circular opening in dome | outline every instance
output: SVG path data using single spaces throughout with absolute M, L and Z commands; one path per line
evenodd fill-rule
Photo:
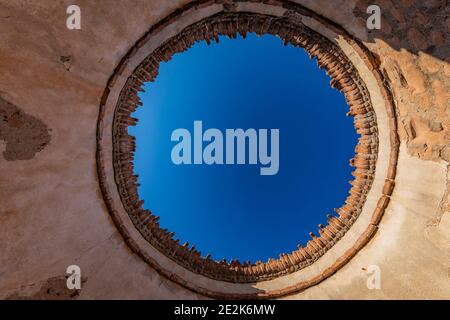
M 395 133 L 388 136 L 392 145 L 390 157 L 382 159 L 381 170 L 386 170 L 386 178 L 381 190 L 380 175 L 375 175 L 379 152 L 384 155 L 389 145 L 380 143 L 376 110 L 383 115 L 382 99 L 388 104 L 387 117 L 393 117 L 390 93 L 384 89 L 379 71 L 362 47 L 342 31 L 346 43 L 336 42 L 303 24 L 301 16 L 303 9 L 287 10 L 279 16 L 250 12 L 245 8 L 222 6 L 216 14 L 200 9 L 205 16 L 200 21 L 193 10 L 186 9 L 195 17 L 195 21 L 185 20 L 180 28 L 173 29 L 173 25 L 183 13 L 172 15 L 149 30 L 124 57 L 109 80 L 101 100 L 97 136 L 97 165 L 101 190 L 112 219 L 131 250 L 166 277 L 185 287 L 212 297 L 225 297 L 219 292 L 211 292 L 189 281 L 195 273 L 210 279 L 235 283 L 257 283 L 289 275 L 307 275 L 313 270 L 317 274 L 284 289 L 265 292 L 257 297 L 276 297 L 317 284 L 340 268 L 365 245 L 375 232 L 377 223 L 383 214 L 394 186 L 395 168 L 398 143 Z M 221 259 L 201 251 L 191 244 L 180 242 L 180 236 L 160 223 L 160 215 L 146 209 L 153 207 L 141 199 L 135 167 L 136 138 L 128 132 L 140 120 L 134 117 L 136 110 L 143 105 L 141 92 L 148 83 L 157 80 L 161 65 L 200 42 L 210 43 L 224 35 L 234 39 L 240 35 L 244 37 L 254 32 L 258 35 L 273 35 L 295 48 L 303 48 L 331 78 L 330 86 L 342 92 L 347 103 L 347 115 L 352 117 L 355 130 L 360 136 L 349 164 L 354 168 L 347 197 L 335 214 L 326 214 L 326 224 L 319 224 L 306 243 L 307 235 L 298 235 L 297 249 L 283 253 L 276 258 L 261 262 Z M 229 154 L 225 149 L 234 150 L 234 146 L 224 149 L 224 138 L 231 129 L 231 141 L 236 133 L 244 143 L 249 130 L 253 130 L 253 143 L 239 145 L 226 164 L 239 169 L 252 169 L 269 178 L 275 178 L 281 172 L 282 154 L 280 128 L 234 128 L 216 128 L 209 124 L 203 125 L 204 119 L 196 119 L 191 126 L 175 128 L 171 134 L 171 162 L 177 166 L 202 166 L 208 169 L 225 166 L 219 159 Z M 367 80 L 376 82 L 381 92 L 365 85 Z M 327 121 L 317 118 L 315 128 L 322 128 Z M 372 202 L 374 194 L 382 194 L 376 203 Z M 231 290 L 229 297 L 242 296 Z M 323 141 L 314 143 L 325 149 Z M 319 269 L 307 268 L 314 263 Z M 370 223 L 365 230 L 360 227 L 366 223 Z M 167 201 L 177 201 L 172 198 L 167 197 Z M 247 11 L 229 12 L 235 9 Z M 340 258 L 334 261 L 336 252 Z M 347 249 L 341 257 L 343 247 Z
M 159 226 L 174 232 L 173 239 L 179 239 L 180 244 L 187 242 L 205 256 L 215 260 L 264 261 L 296 250 L 298 245 L 305 246 L 311 238 L 310 231 L 317 233 L 318 225 L 327 225 L 327 215 L 344 203 L 349 194 L 351 175 L 350 159 L 354 156 L 358 138 L 351 118 L 346 116 L 348 106 L 342 93 L 330 87 L 330 79 L 302 49 L 289 45 L 285 46 L 277 37 L 271 35 L 257 36 L 251 32 L 246 39 L 238 36 L 235 40 L 220 36 L 220 43 L 208 46 L 205 41 L 197 43 L 184 53 L 174 55 L 169 63 L 160 63 L 157 81 L 145 83 L 145 92 L 139 94 L 143 105 L 131 115 L 139 120 L 137 125 L 128 128 L 128 133 L 136 138 L 136 149 L 134 157 L 134 173 L 139 175 L 139 198 L 145 201 L 143 208 L 160 217 Z

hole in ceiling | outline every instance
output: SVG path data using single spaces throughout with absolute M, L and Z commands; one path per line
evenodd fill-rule
M 295 251 L 298 244 L 305 246 L 310 238 L 309 232 L 317 230 L 319 224 L 327 224 L 327 215 L 343 204 L 348 196 L 352 171 L 348 163 L 354 155 L 358 138 L 351 118 L 346 116 L 348 106 L 342 93 L 328 86 L 330 79 L 302 49 L 285 45 L 276 36 L 248 34 L 246 39 L 220 37 L 220 43 L 208 46 L 205 42 L 198 42 L 186 52 L 174 55 L 169 63 L 161 63 L 156 81 L 143 85 L 146 92 L 139 95 L 143 104 L 132 116 L 139 119 L 137 126 L 128 128 L 130 135 L 136 136 L 136 151 L 134 157 L 134 173 L 139 175 L 139 197 L 146 202 L 143 207 L 160 217 L 160 226 L 176 233 L 174 239 L 180 239 L 180 243 L 188 242 L 204 255 L 210 253 L 215 261 L 223 258 L 254 262 L 278 257 L 279 253 Z M 271 176 L 260 175 L 260 164 L 249 164 L 248 154 L 245 165 L 175 165 L 171 158 L 172 149 L 178 143 L 170 140 L 175 129 L 184 128 L 192 133 L 192 159 L 194 154 L 194 121 L 202 121 L 203 131 L 215 127 L 223 133 L 225 142 L 226 129 L 279 129 L 279 171 Z M 224 163 L 227 150 L 224 143 Z M 209 143 L 203 142 L 203 149 Z

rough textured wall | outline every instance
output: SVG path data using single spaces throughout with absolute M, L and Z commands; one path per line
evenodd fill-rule
M 45 148 L 45 147 L 50 141 L 49 130 L 42 121 L 26 114 L 25 114 L 14 105 L 8 102 L 0 97 L 0 138 L 6 142 L 6 147 L 3 155 L 5 160 L 9 161 L 22 160 L 29 160 L 33 158 L 35 154 Z
M 159 275 L 129 250 L 110 219 L 98 186 L 95 155 L 95 138 L 99 103 L 106 83 L 120 59 L 150 26 L 189 1 L 117 0 L 112 7 L 108 1 L 76 1 L 83 11 L 82 31 L 70 31 L 65 27 L 67 7 L 72 1 L 50 1 L 0 0 L 0 153 L 0 298 L 201 298 Z M 382 30 L 368 33 L 365 25 L 367 1 L 329 1 L 297 0 L 302 4 L 340 25 L 363 42 L 376 56 L 394 93 L 402 145 L 395 191 L 377 236 L 344 268 L 321 284 L 289 298 L 450 298 L 450 206 L 449 202 L 450 120 L 449 7 L 446 1 L 378 1 L 383 15 Z M 67 266 L 77 264 L 81 267 L 84 282 L 81 292 L 69 292 L 61 285 Z M 382 271 L 382 290 L 367 290 L 364 269 L 373 264 L 379 265 Z

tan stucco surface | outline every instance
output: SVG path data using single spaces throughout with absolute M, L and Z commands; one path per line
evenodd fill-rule
M 29 160 L 0 158 L 0 298 L 45 297 L 44 293 L 58 279 L 63 282 L 67 266 L 75 264 L 81 267 L 84 281 L 79 299 L 104 298 L 108 299 L 127 298 L 147 299 L 158 298 L 191 299 L 203 298 L 162 277 L 129 249 L 111 220 L 99 188 L 96 164 L 96 132 L 100 100 L 105 86 L 115 67 L 128 50 L 152 25 L 189 1 L 152 1 L 140 0 L 96 1 L 80 0 L 76 2 L 82 8 L 82 31 L 71 31 L 66 28 L 66 8 L 72 1 L 50 1 L 0 0 L 0 97 L 16 106 L 24 113 L 42 121 L 49 130 L 50 142 Z M 450 65 L 438 50 L 430 54 L 414 49 L 414 40 L 409 48 L 397 47 L 391 39 L 368 37 L 364 21 L 355 12 L 361 1 L 297 1 L 302 4 L 339 24 L 362 41 L 380 57 L 380 64 L 392 83 L 399 122 L 399 134 L 402 140 L 395 189 L 376 236 L 341 270 L 318 285 L 286 298 L 297 299 L 373 299 L 450 298 L 450 256 L 449 169 Z M 381 271 L 381 290 L 369 290 L 366 285 L 368 274 L 362 269 L 377 264 Z M 450 25 L 448 18 L 443 30 L 436 30 L 448 36 Z M 0 154 L 6 150 L 6 141 L 0 139 Z M 450 46 L 448 38 L 439 47 Z

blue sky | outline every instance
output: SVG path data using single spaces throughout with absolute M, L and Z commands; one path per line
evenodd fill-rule
M 129 129 L 130 134 L 137 136 L 137 148 L 135 158 L 135 171 L 139 176 L 139 194 L 145 202 L 144 207 L 161 217 L 161 226 L 175 232 L 177 238 L 195 245 L 204 255 L 210 252 L 215 259 L 265 260 L 296 249 L 296 244 L 307 244 L 309 231 L 316 232 L 318 223 L 326 223 L 326 215 L 342 205 L 348 193 L 351 168 L 347 163 L 353 156 L 357 138 L 351 118 L 344 116 L 348 108 L 342 94 L 329 86 L 329 78 L 302 49 L 286 46 L 277 38 L 269 35 L 260 37 L 250 33 L 245 40 L 220 37 L 220 43 L 207 46 L 205 42 L 199 43 L 186 52 L 175 55 L 170 62 L 161 64 L 157 82 L 145 84 L 146 92 L 141 94 L 144 105 L 133 114 L 139 119 L 138 126 Z M 280 167 L 277 175 L 263 177 L 259 173 L 260 165 L 174 165 L 171 160 L 171 152 L 176 142 L 171 141 L 172 131 L 183 127 L 193 132 L 194 120 L 202 120 L 204 129 L 217 128 L 224 132 L 229 128 L 280 129 Z

